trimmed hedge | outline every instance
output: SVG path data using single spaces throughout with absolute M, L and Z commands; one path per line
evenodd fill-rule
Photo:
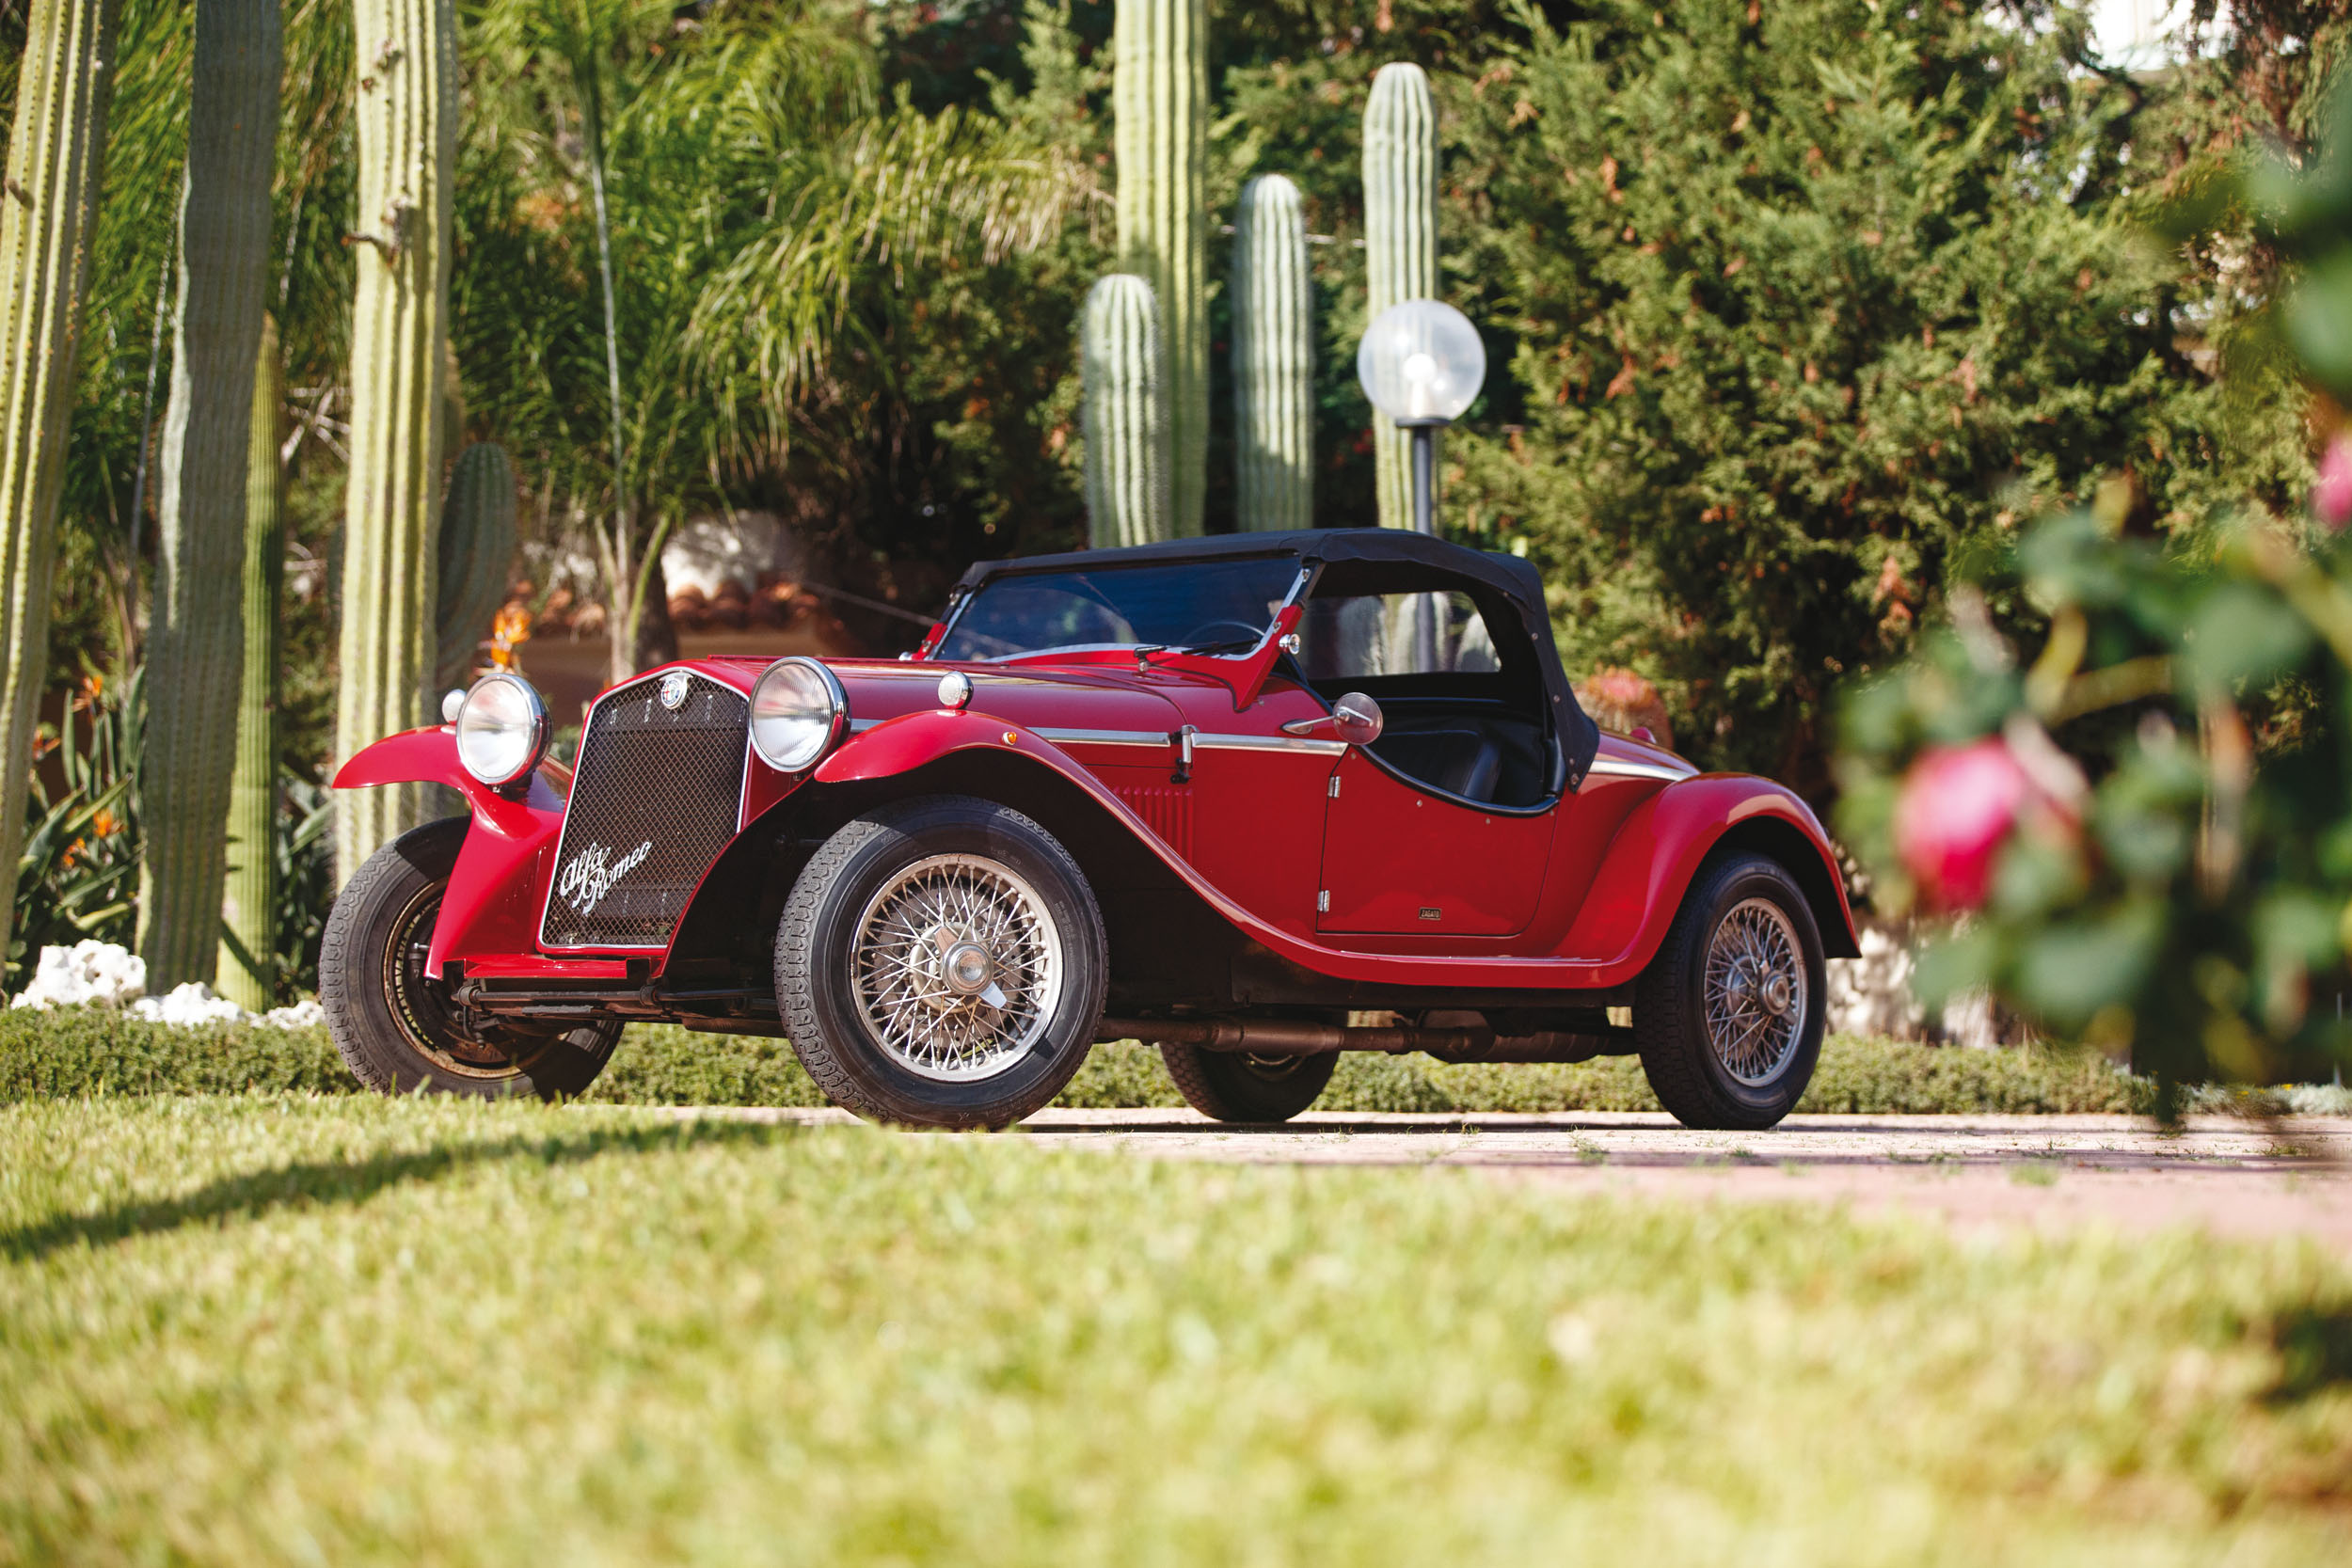
M 322 1028 L 290 1030 L 245 1025 L 176 1026 L 148 1022 L 101 1005 L 40 1010 L 25 1008 L 0 1012 L 0 1102 L 101 1095 L 145 1095 L 294 1091 L 331 1094 L 358 1092 L 359 1087 Z
M 95 1006 L 0 1012 L 0 1102 L 82 1096 L 298 1091 L 333 1094 L 358 1090 L 323 1029 L 284 1030 L 246 1025 L 175 1028 Z M 2149 1087 L 2090 1054 L 2035 1048 L 1980 1051 L 1840 1037 L 1830 1039 L 1802 1110 L 1837 1114 L 2132 1113 L 2149 1108 Z M 1653 1111 L 1659 1109 L 1633 1058 L 1610 1058 L 1571 1066 L 1443 1065 L 1424 1056 L 1348 1055 L 1318 1107 L 1335 1111 L 1494 1112 Z M 603 1103 L 815 1106 L 825 1102 L 785 1040 L 703 1034 L 671 1026 L 633 1026 L 588 1100 Z M 1097 1108 L 1172 1107 L 1183 1103 L 1153 1049 L 1129 1043 L 1099 1047 L 1057 1103 Z M 2303 1089 L 2287 1095 L 2284 1104 L 2306 1113 L 2352 1111 L 2352 1094 Z M 2245 1101 L 2212 1093 L 2200 1099 L 2217 1109 Z

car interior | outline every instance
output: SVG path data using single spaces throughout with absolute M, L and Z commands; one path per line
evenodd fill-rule
M 1480 585 L 1438 576 L 1409 562 L 1335 562 L 1324 570 L 1304 608 L 1296 662 L 1305 683 L 1328 704 L 1348 691 L 1362 691 L 1381 705 L 1383 735 L 1365 750 L 1389 771 L 1424 790 L 1496 810 L 1539 810 L 1549 805 L 1562 785 L 1565 767 L 1548 713 L 1540 669 L 1511 605 Z

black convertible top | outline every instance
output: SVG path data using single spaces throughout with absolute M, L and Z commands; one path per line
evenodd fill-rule
M 1528 562 L 1507 554 L 1475 550 L 1406 530 L 1372 528 L 1239 533 L 1174 540 L 1124 547 L 986 561 L 974 563 L 956 585 L 956 596 L 966 595 L 996 578 L 1049 571 L 1092 570 L 1114 566 L 1291 556 L 1311 568 L 1336 565 L 1427 569 L 1479 585 L 1510 604 L 1530 640 L 1562 740 L 1567 768 L 1566 789 L 1575 790 L 1587 772 L 1597 751 L 1598 728 L 1578 703 L 1558 657 L 1539 575 Z

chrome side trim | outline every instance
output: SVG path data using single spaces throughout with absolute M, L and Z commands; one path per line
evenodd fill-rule
M 1279 736 L 1197 733 L 1194 741 L 1200 748 L 1240 750 L 1338 755 L 1348 750 L 1347 743 L 1335 740 L 1316 740 Z M 1032 731 L 1041 738 L 1056 744 L 1114 745 L 1164 749 L 1177 744 L 1177 737 L 1169 732 L 1039 727 Z M 888 721 L 875 719 L 852 720 L 849 725 L 852 734 L 860 734 Z
M 1349 751 L 1348 743 L 1336 740 L 1315 740 L 1279 735 L 1274 736 L 1200 733 L 1196 737 L 1196 744 L 1201 748 L 1272 752 L 1338 756 Z
M 1601 756 L 1597 757 L 1587 772 L 1587 776 L 1610 776 L 1652 779 L 1667 782 L 1675 782 L 1697 776 L 1696 770 L 1689 768 L 1671 768 L 1663 765 Z
M 1174 738 L 1168 732 L 1056 728 L 1038 728 L 1032 732 L 1047 741 L 1058 744 L 1119 745 L 1165 749 L 1174 744 Z M 862 734 L 888 721 L 878 719 L 852 719 L 850 724 L 850 734 Z
M 1084 744 L 1135 746 L 1164 749 L 1174 743 L 1174 738 L 1167 732 L 1083 729 L 1040 728 L 1032 731 L 1041 738 L 1057 744 Z

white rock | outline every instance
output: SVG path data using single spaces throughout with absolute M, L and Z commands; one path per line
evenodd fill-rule
M 54 1006 L 96 1004 L 118 1006 L 145 995 L 145 960 L 118 944 L 87 940 L 72 947 L 45 946 L 41 951 L 32 982 L 10 1003 L 11 1006 L 42 1009 Z
M 8 1006 L 44 1010 L 56 1006 L 96 1005 L 123 1007 L 136 1017 L 171 1025 L 195 1026 L 223 1022 L 246 1022 L 284 1029 L 314 1028 L 325 1024 L 324 1007 L 313 998 L 254 1015 L 199 982 L 184 983 L 161 999 L 145 996 L 145 960 L 118 944 L 86 940 L 72 947 L 48 946 L 42 949 L 33 979 Z
M 1832 960 L 1828 965 L 1828 1032 L 1916 1039 L 1922 1035 L 1926 1013 L 1910 990 L 1915 963 L 1907 933 L 1890 932 L 1886 927 L 1867 920 L 1857 923 L 1861 958 L 1850 960 Z
M 249 1016 L 238 1004 L 217 996 L 202 982 L 185 982 L 161 999 L 144 998 L 131 1004 L 131 1011 L 136 1016 L 162 1022 L 183 1026 L 243 1022 Z

